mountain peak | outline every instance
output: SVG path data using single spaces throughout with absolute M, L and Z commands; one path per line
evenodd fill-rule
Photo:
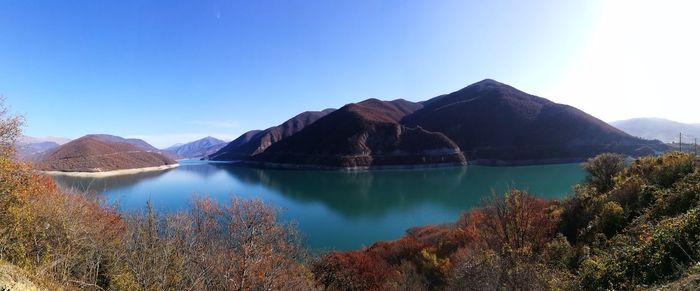
M 506 84 L 498 82 L 498 81 L 491 79 L 487 78 L 473 84 L 471 85 L 501 85 L 506 86 Z

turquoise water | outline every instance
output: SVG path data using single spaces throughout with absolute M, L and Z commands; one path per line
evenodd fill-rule
M 561 198 L 571 193 L 573 185 L 582 181 L 585 175 L 579 164 L 565 164 L 515 167 L 492 167 L 474 166 L 451 168 L 367 171 L 359 172 L 282 170 L 247 168 L 225 164 L 183 160 L 180 167 L 165 171 L 104 178 L 81 178 L 60 176 L 54 177 L 60 186 L 105 194 L 108 201 L 125 211 L 143 208 L 149 199 L 156 208 L 165 211 L 187 210 L 193 196 L 208 196 L 225 203 L 232 197 L 259 198 L 283 209 L 281 219 L 297 224 L 309 247 L 316 249 L 356 249 L 379 240 L 389 240 L 401 237 L 409 227 L 455 221 L 461 212 L 477 206 L 493 190 L 502 191 L 511 186 L 527 189 L 535 195 L 547 198 Z

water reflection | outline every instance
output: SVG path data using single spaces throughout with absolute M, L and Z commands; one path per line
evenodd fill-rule
M 150 180 L 166 174 L 173 169 L 167 169 L 167 170 L 152 172 L 144 172 L 126 175 L 96 178 L 65 176 L 55 176 L 54 179 L 65 189 L 71 189 L 92 194 L 102 194 L 111 191 L 128 188 L 133 186 L 140 182 Z
M 511 186 L 528 189 L 534 194 L 549 198 L 565 196 L 584 176 L 580 166 L 573 164 L 519 167 L 467 167 L 409 170 L 364 171 L 358 172 L 277 170 L 249 168 L 224 164 L 197 162 L 183 162 L 180 167 L 168 171 L 144 173 L 134 175 L 102 178 L 55 177 L 56 181 L 64 187 L 73 187 L 83 191 L 104 192 L 109 201 L 126 210 L 144 207 L 149 199 L 157 208 L 168 211 L 187 209 L 193 195 L 207 195 L 224 203 L 234 195 L 245 198 L 260 198 L 284 209 L 282 219 L 297 222 L 302 233 L 306 234 L 310 247 L 350 249 L 369 244 L 377 240 L 393 239 L 402 235 L 407 228 L 418 225 L 454 221 L 461 211 L 479 205 L 482 198 L 493 190 L 502 191 Z

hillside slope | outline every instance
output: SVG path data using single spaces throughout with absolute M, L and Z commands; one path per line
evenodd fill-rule
M 409 128 L 398 123 L 403 117 L 419 109 L 423 105 L 404 100 L 382 101 L 375 99 L 370 99 L 357 103 L 347 105 L 329 114 L 295 134 L 274 144 L 251 160 L 260 163 L 302 167 L 331 167 L 354 168 L 358 167 L 433 164 L 465 164 L 465 159 L 456 145 L 441 133 L 427 131 L 420 128 Z
M 582 111 L 571 106 L 555 103 L 543 98 L 528 94 L 507 85 L 487 79 L 450 94 L 440 96 L 423 102 L 424 107 L 405 118 L 402 122 L 409 126 L 419 126 L 429 131 L 442 132 L 459 146 L 471 160 L 481 160 L 486 162 L 529 163 L 535 161 L 579 161 L 603 152 L 617 152 L 636 156 L 653 153 L 666 147 L 662 144 L 633 137 Z
M 72 141 L 58 148 L 44 158 L 36 165 L 39 170 L 53 171 L 76 172 L 99 172 L 117 170 L 153 167 L 176 164 L 174 160 L 156 152 L 146 151 L 129 143 L 115 142 L 88 135 Z
M 275 143 L 298 132 L 307 126 L 313 123 L 322 117 L 334 111 L 334 109 L 326 109 L 322 111 L 308 111 L 297 115 L 277 126 L 271 127 L 263 131 L 251 131 L 247 132 L 240 137 L 230 143 L 217 152 L 209 156 L 210 160 L 227 161 L 240 160 L 245 159 L 263 152 L 270 146 Z

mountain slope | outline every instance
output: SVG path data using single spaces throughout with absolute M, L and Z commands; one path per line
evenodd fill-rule
M 251 131 L 247 132 L 240 137 L 230 143 L 214 154 L 210 155 L 209 160 L 229 161 L 245 159 L 263 152 L 271 145 L 283 139 L 292 135 L 326 115 L 335 110 L 333 109 L 327 109 L 322 111 L 309 111 L 299 114 L 277 126 L 271 127 L 263 131 Z
M 44 158 L 36 165 L 39 170 L 54 171 L 77 172 L 98 172 L 149 167 L 154 167 L 166 165 L 176 164 L 175 161 L 159 153 L 145 150 L 129 143 L 119 142 L 112 141 L 117 139 L 111 138 L 105 139 L 98 136 L 88 135 L 72 141 L 59 147 Z
M 615 127 L 626 132 L 631 135 L 647 139 L 656 139 L 667 143 L 674 142 L 678 142 L 679 136 L 679 132 L 689 136 L 700 137 L 700 125 L 696 124 L 687 124 L 665 119 L 657 118 L 635 118 L 631 119 L 612 122 L 610 124 Z
M 209 136 L 195 141 L 180 145 L 176 145 L 164 150 L 164 151 L 169 152 L 179 157 L 186 158 L 200 158 L 216 152 L 222 148 L 226 145 L 226 141 L 220 140 Z
M 144 151 L 157 153 L 165 156 L 171 159 L 176 159 L 180 158 L 180 157 L 170 152 L 161 150 L 153 146 L 145 141 L 141 139 L 131 138 L 125 138 L 118 136 L 106 134 L 90 134 L 86 137 L 92 137 L 104 141 L 108 142 L 125 143 L 132 145 Z
M 449 94 L 440 96 L 423 102 L 424 107 L 405 118 L 402 122 L 409 126 L 419 126 L 429 131 L 442 132 L 459 146 L 471 160 L 479 160 L 491 162 L 527 163 L 535 161 L 578 161 L 605 151 L 618 152 L 634 155 L 652 153 L 654 149 L 659 150 L 665 148 L 660 143 L 637 139 L 582 111 L 570 106 L 555 103 L 543 98 L 528 94 L 507 85 L 488 79 Z
M 265 151 L 251 158 L 255 162 L 270 164 L 293 165 L 303 167 L 341 167 L 346 168 L 411 164 L 432 164 L 439 163 L 464 164 L 465 160 L 458 147 L 441 133 L 427 131 L 420 128 L 408 128 L 398 123 L 403 117 L 419 109 L 423 105 L 404 100 L 382 101 L 375 99 L 369 99 L 362 102 L 347 105 L 327 115 L 295 134 L 272 145 Z
M 90 137 L 101 140 L 106 142 L 125 143 L 132 145 L 142 150 L 147 151 L 160 152 L 160 150 L 149 144 L 143 140 L 139 139 L 131 138 L 124 138 L 117 136 L 106 134 L 90 134 L 85 137 Z

